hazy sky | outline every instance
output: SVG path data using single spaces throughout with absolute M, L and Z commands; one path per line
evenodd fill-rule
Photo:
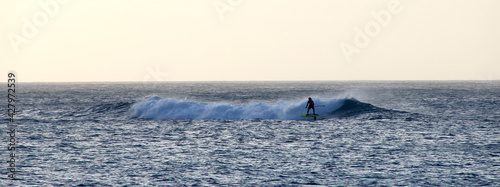
M 485 80 L 500 79 L 500 0 L 362 0 L 351 1 L 341 0 L 64 0 L 0 0 L 0 34 L 2 38 L 0 45 L 0 72 L 16 71 L 19 81 L 32 82 L 113 81 L 190 81 L 233 80 L 468 80 Z

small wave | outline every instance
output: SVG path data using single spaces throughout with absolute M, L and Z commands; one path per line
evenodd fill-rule
M 349 98 L 351 99 L 346 99 L 342 106 L 338 109 L 332 112 L 331 115 L 333 117 L 354 117 L 359 118 L 361 115 L 370 120 L 389 119 L 404 117 L 405 121 L 411 121 L 416 119 L 414 118 L 418 118 L 419 114 L 415 113 L 408 113 L 408 112 L 384 108 L 375 106 L 371 104 L 359 101 L 354 98 Z
M 372 113 L 377 112 L 388 111 L 388 109 L 386 109 L 374 106 L 368 103 L 364 103 L 354 98 L 349 98 L 351 99 L 346 99 L 341 107 L 331 113 L 334 114 L 332 115 L 345 117 L 349 116 L 353 116 L 362 114 L 367 113 Z
M 86 106 L 82 106 L 80 110 L 70 111 L 67 112 L 69 113 L 64 114 L 63 117 L 84 117 L 93 116 L 118 114 L 119 115 L 123 113 L 126 113 L 130 107 L 133 103 L 131 102 L 118 102 L 114 103 L 113 102 L 109 103 L 101 103 L 96 105 Z
M 105 113 L 111 111 L 118 110 L 122 110 L 128 108 L 132 105 L 132 103 L 124 102 L 120 102 L 116 103 L 105 103 L 94 106 L 88 110 L 89 112 L 94 113 Z

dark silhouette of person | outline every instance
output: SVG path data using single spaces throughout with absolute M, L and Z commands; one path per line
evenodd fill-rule
M 312 97 L 308 97 L 308 101 L 306 105 L 306 108 L 308 108 L 307 110 L 307 114 L 305 115 L 309 115 L 309 111 L 312 107 L 313 111 L 313 115 L 317 115 L 315 114 L 314 101 L 310 98 Z

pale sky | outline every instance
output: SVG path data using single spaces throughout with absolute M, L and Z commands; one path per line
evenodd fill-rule
M 329 0 L 59 0 L 0 0 L 0 34 L 2 38 L 0 45 L 0 71 L 6 75 L 10 70 L 17 73 L 19 81 L 28 82 L 142 81 L 194 81 L 275 80 L 500 80 L 500 0 L 494 0 Z

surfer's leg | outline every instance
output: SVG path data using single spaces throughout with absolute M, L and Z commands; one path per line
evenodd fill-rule
M 317 115 L 315 113 L 315 109 L 316 108 L 312 107 L 313 111 L 313 115 Z

